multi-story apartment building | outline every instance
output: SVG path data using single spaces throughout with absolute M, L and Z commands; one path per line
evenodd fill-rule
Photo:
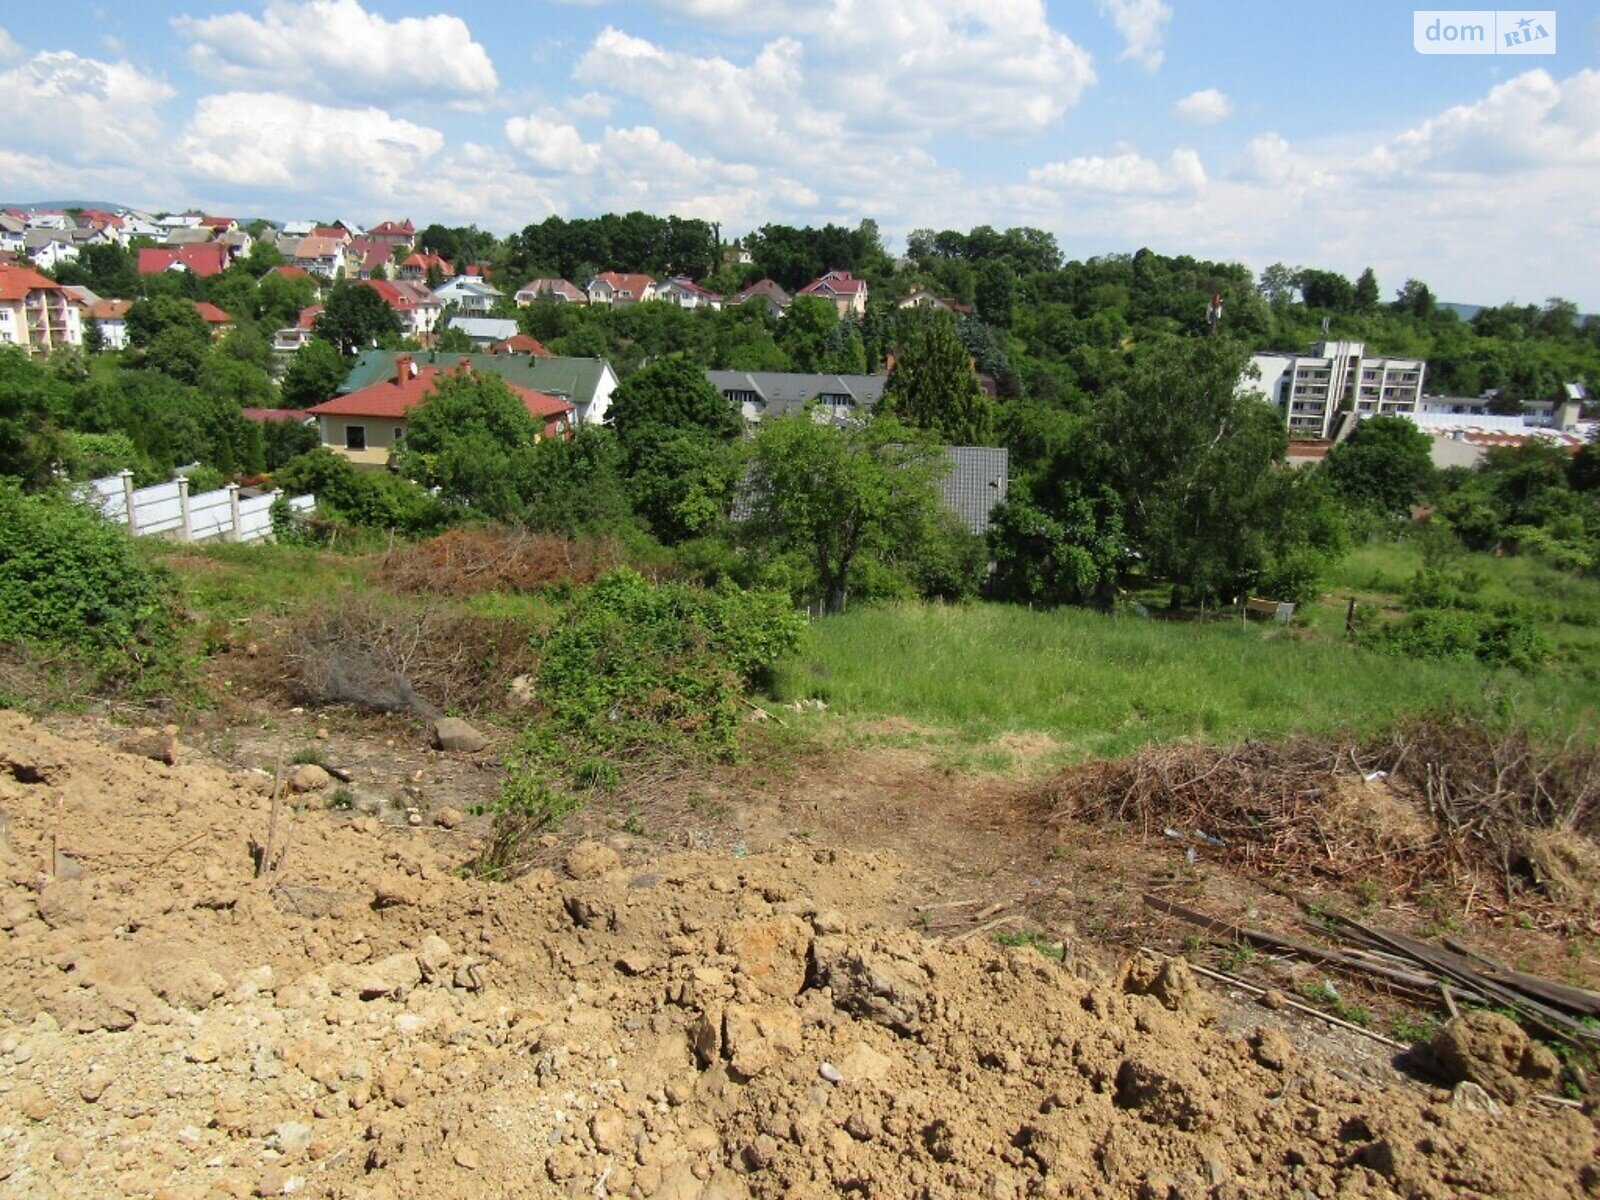
M 64 346 L 80 347 L 83 343 L 81 314 L 78 306 L 62 286 L 31 268 L 0 264 L 0 344 L 18 345 L 35 354 L 45 354 Z
M 1368 416 L 1414 414 L 1419 408 L 1426 369 L 1426 361 L 1366 355 L 1364 342 L 1327 341 L 1314 344 L 1307 355 L 1264 352 L 1251 356 L 1261 378 L 1241 381 L 1241 390 L 1258 391 L 1285 412 L 1291 438 L 1324 439 L 1337 436 L 1346 413 L 1354 420 Z

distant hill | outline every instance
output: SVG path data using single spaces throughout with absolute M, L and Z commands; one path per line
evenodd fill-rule
M 1454 311 L 1463 322 L 1469 322 L 1487 306 L 1470 304 L 1440 301 L 1436 307 Z M 1592 314 L 1578 314 L 1575 318 L 1575 324 L 1581 327 L 1590 321 L 1600 319 Z

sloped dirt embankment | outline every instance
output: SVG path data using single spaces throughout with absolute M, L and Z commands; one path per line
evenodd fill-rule
M 561 878 L 543 870 L 507 886 L 464 880 L 426 834 L 319 811 L 284 820 L 289 849 L 275 885 L 256 880 L 249 839 L 266 835 L 270 779 L 195 765 L 169 766 L 51 734 L 21 716 L 0 714 L 0 1195 L 440 1197 L 1038 1196 L 1565 1196 L 1600 1193 L 1593 1119 L 1519 1104 L 1494 1115 L 1453 1106 L 1448 1092 L 1407 1084 L 1363 1089 L 1305 1062 L 1278 1031 L 1237 1038 L 1214 1028 L 1182 963 L 1106 977 L 1089 962 L 1055 963 L 1031 949 L 943 942 L 854 922 L 902 870 L 893 857 L 806 848 L 747 857 L 686 852 L 626 863 L 607 845 L 579 845 Z

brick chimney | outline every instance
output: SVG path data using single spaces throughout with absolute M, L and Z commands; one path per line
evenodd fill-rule
M 416 374 L 416 367 L 411 354 L 401 354 L 396 356 L 396 383 L 403 383 L 409 378 Z

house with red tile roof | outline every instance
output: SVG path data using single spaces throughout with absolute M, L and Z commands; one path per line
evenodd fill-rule
M 402 246 L 408 251 L 414 249 L 416 238 L 416 230 L 411 220 L 407 219 L 402 222 L 387 220 L 365 232 L 366 238 L 385 242 L 391 246 Z
M 675 276 L 658 287 L 657 298 L 681 308 L 692 309 L 707 308 L 717 311 L 722 307 L 723 299 L 721 295 L 703 287 L 687 276 Z
M 138 250 L 137 271 L 143 275 L 160 273 L 172 270 L 187 270 L 200 277 L 209 277 L 221 273 L 229 264 L 229 247 L 216 243 L 206 243 L 195 245 L 149 247 Z
M 414 339 L 425 340 L 433 334 L 443 309 L 443 302 L 423 284 L 409 280 L 391 281 L 375 278 L 362 281 L 365 285 L 378 293 L 395 313 L 400 322 L 403 335 Z
M 735 295 L 728 303 L 740 305 L 753 301 L 764 304 L 772 317 L 781 316 L 791 304 L 791 298 L 787 292 L 773 280 L 765 277 L 748 285 Z
M 546 346 L 537 339 L 526 333 L 518 333 L 489 347 L 489 354 L 520 354 L 535 357 L 548 358 L 553 356 Z
M 588 296 L 584 291 L 565 279 L 557 278 L 539 278 L 528 282 L 513 295 L 518 307 L 526 307 L 541 299 L 562 303 L 588 304 Z
M 195 301 L 194 306 L 197 312 L 206 323 L 213 340 L 219 339 L 234 328 L 235 322 L 231 315 L 211 303 L 203 301 Z
M 84 285 L 64 285 L 64 290 L 80 310 L 80 322 L 85 324 L 85 335 L 91 326 L 98 331 L 102 350 L 123 350 L 127 344 L 126 316 L 133 303 L 129 300 L 102 298 Z
M 852 314 L 861 315 L 865 313 L 868 290 L 866 282 L 853 276 L 849 271 L 831 270 L 800 290 L 799 295 L 820 297 L 832 301 L 836 306 L 841 317 Z
M 236 219 L 224 216 L 203 216 L 200 220 L 200 226 L 222 233 L 233 232 L 239 230 L 239 225 Z
M 602 272 L 594 277 L 589 283 L 586 290 L 590 303 L 597 304 L 630 305 L 659 298 L 656 281 L 647 275 L 610 272 Z
M 79 306 L 61 285 L 29 267 L 0 264 L 0 345 L 15 345 L 35 354 L 47 354 L 61 346 L 82 346 L 82 314 Z
M 441 377 L 459 371 L 470 371 L 470 358 L 453 368 L 418 363 L 409 353 L 396 355 L 393 377 L 341 395 L 307 410 L 317 421 L 321 444 L 363 469 L 385 469 L 393 452 L 402 445 L 409 413 L 428 399 Z M 507 381 L 507 385 L 541 426 L 540 438 L 570 438 L 574 422 L 575 406 L 569 401 Z
M 443 278 L 451 278 L 455 273 L 453 265 L 439 255 L 424 251 L 411 254 L 402 260 L 397 271 L 397 278 L 402 280 L 425 281 L 432 270 L 436 269 Z
M 347 278 L 360 279 L 388 278 L 394 270 L 393 248 L 389 242 L 368 237 L 351 239 L 345 252 Z

